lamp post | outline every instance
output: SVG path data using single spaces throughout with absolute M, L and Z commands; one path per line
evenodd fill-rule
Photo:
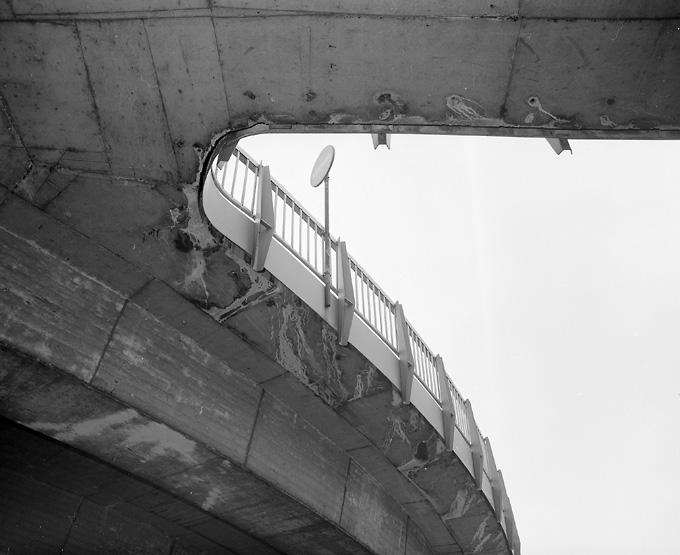
M 332 145 L 328 145 L 322 150 L 317 159 L 312 170 L 310 180 L 311 186 L 317 188 L 323 181 L 325 185 L 325 211 L 324 234 L 324 249 L 323 278 L 325 286 L 325 307 L 330 307 L 331 303 L 331 247 L 329 225 L 329 172 L 333 163 L 335 154 L 335 150 Z

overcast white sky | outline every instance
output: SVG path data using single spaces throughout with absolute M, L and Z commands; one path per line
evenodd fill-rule
M 526 139 L 393 135 L 391 149 L 373 149 L 369 135 L 270 135 L 244 139 L 240 145 L 253 157 L 270 166 L 272 175 L 323 222 L 323 190 L 310 188 L 309 175 L 317 155 L 327 143 L 336 146 L 336 159 L 331 174 L 331 233 L 345 240 L 349 251 L 393 299 L 402 302 L 407 317 L 435 353 L 439 353 L 459 390 L 472 401 L 478 425 L 491 441 L 498 466 L 502 469 L 517 521 L 523 555 L 679 554 L 680 434 L 680 141 L 570 141 L 575 154 L 556 155 L 544 139 Z

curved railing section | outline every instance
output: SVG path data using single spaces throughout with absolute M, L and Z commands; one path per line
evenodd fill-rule
M 519 541 L 510 504 L 500 472 L 496 467 L 488 438 L 484 438 L 475 423 L 471 405 L 461 394 L 444 369 L 442 358 L 434 353 L 404 316 L 403 307 L 385 293 L 355 259 L 347 254 L 344 242 L 331 237 L 332 261 L 331 276 L 332 304 L 327 308 L 323 301 L 324 228 L 269 172 L 269 168 L 256 163 L 245 151 L 232 145 L 221 152 L 211 161 L 203 192 L 203 208 L 213 225 L 252 256 L 255 269 L 261 271 L 265 267 L 338 331 L 341 344 L 350 342 L 398 387 L 405 403 L 412 403 L 443 437 L 449 450 L 453 450 L 468 468 L 492 506 L 515 555 L 519 555 Z

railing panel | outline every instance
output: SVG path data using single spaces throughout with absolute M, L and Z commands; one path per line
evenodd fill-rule
M 277 277 L 290 286 L 311 307 L 329 322 L 335 321 L 331 313 L 338 309 L 336 304 L 325 308 L 320 296 L 313 292 L 322 286 L 324 253 L 324 227 L 296 201 L 273 177 L 271 188 L 275 218 L 274 235 L 278 243 L 271 251 L 271 264 L 277 268 Z M 353 258 L 348 257 L 351 282 L 354 288 L 355 304 L 354 311 L 359 317 L 349 331 L 349 340 L 398 387 L 401 383 L 397 337 L 396 305 Z M 216 184 L 210 195 L 223 195 L 229 210 L 240 210 L 243 215 L 255 220 L 255 205 L 260 167 L 243 151 L 236 148 L 228 161 L 212 163 L 212 181 Z M 413 357 L 415 379 L 411 387 L 411 401 L 440 434 L 444 433 L 443 427 L 440 384 L 435 355 L 411 325 L 406 321 L 406 334 Z M 473 432 L 483 447 L 482 486 L 486 495 L 490 497 L 492 472 L 489 462 L 493 460 L 487 449 L 487 444 L 476 427 L 472 432 L 465 400 L 447 375 L 445 382 L 451 395 L 452 407 L 455 416 L 454 449 L 468 469 L 473 473 Z M 212 217 L 222 220 L 222 226 L 239 239 L 237 243 L 247 250 L 250 240 L 243 222 L 237 226 L 234 216 L 225 218 L 211 209 Z M 331 287 L 337 292 L 337 257 L 331 255 Z M 311 271 L 297 277 L 296 266 L 299 261 Z M 337 251 L 337 241 L 331 237 L 331 251 Z
M 415 374 L 418 378 L 425 386 L 429 393 L 441 404 L 441 398 L 435 361 L 435 355 L 408 322 L 409 337 L 414 358 L 415 364 Z
M 323 226 L 310 215 L 276 180 L 271 178 L 275 220 L 275 236 L 294 253 L 310 269 L 321 278 L 323 274 Z M 394 304 L 355 260 L 350 258 L 351 277 L 354 283 L 356 302 L 355 311 L 370 326 L 372 330 L 396 352 L 396 329 Z M 259 167 L 243 150 L 236 148 L 228 162 L 214 165 L 213 170 L 221 190 L 250 215 L 254 215 L 254 205 Z M 441 400 L 433 353 L 409 324 L 409 339 L 415 359 L 415 374 L 437 402 Z M 335 257 L 331 256 L 332 264 L 331 270 L 332 283 L 337 289 L 337 269 L 335 265 Z M 332 239 L 332 250 L 337 250 L 337 242 Z
M 454 409 L 456 426 L 469 445 L 471 442 L 470 428 L 467 416 L 467 412 L 465 406 L 465 400 L 451 380 L 448 377 L 448 383 L 452 399 Z
M 276 217 L 275 236 L 301 260 L 308 268 L 321 279 L 323 274 L 323 226 L 296 201 L 273 177 L 272 188 L 274 210 Z M 394 304 L 356 261 L 350 257 L 350 272 L 354 287 L 356 300 L 355 311 L 385 343 L 397 353 L 395 311 Z M 254 215 L 254 205 L 259 167 L 243 150 L 236 148 L 228 162 L 213 165 L 213 170 L 220 189 L 249 215 Z M 409 323 L 409 340 L 414 357 L 416 376 L 433 398 L 439 403 L 441 399 L 434 354 Z M 449 379 L 457 427 L 466 441 L 471 442 L 463 398 Z M 332 285 L 337 288 L 337 269 L 332 255 Z M 333 251 L 337 248 L 337 242 L 332 240 Z

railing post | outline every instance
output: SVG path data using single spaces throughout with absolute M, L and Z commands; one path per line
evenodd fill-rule
M 487 436 L 484 441 L 485 443 L 487 457 L 493 496 L 493 503 L 496 514 L 497 522 L 502 523 L 503 521 L 503 488 L 495 462 L 490 442 Z
M 224 165 L 228 162 L 237 146 L 238 142 L 237 140 L 232 143 L 227 145 L 221 150 L 217 156 L 217 168 L 222 169 Z
M 466 409 L 466 413 L 470 430 L 472 455 L 473 461 L 473 471 L 476 484 L 479 490 L 482 490 L 483 478 L 483 472 L 484 454 L 480 440 L 480 436 L 474 417 L 471 402 L 467 399 L 465 402 Z
M 444 434 L 444 438 L 447 450 L 453 451 L 454 437 L 456 420 L 451 393 L 442 357 L 437 354 L 435 361 L 439 381 Z
M 502 485 L 503 497 L 503 512 L 506 528 L 506 535 L 509 544 L 514 555 L 521 555 L 521 546 L 511 505 L 507 493 L 501 471 L 499 469 L 498 474 Z
M 402 402 L 405 404 L 410 404 L 411 393 L 414 376 L 414 361 L 409 339 L 408 327 L 402 306 L 399 302 L 395 302 L 395 313 L 397 337 L 397 344 L 399 357 L 400 379 Z
M 339 343 L 342 347 L 347 345 L 354 314 L 355 304 L 354 292 L 351 278 L 350 265 L 345 242 L 338 239 L 336 257 L 337 255 L 338 289 L 338 329 Z
M 259 272 L 264 270 L 264 265 L 274 232 L 275 228 L 275 215 L 273 207 L 271 181 L 270 171 L 268 166 L 260 166 L 259 171 L 257 191 L 257 198 L 255 214 L 254 236 L 253 259 L 253 266 L 254 270 Z

